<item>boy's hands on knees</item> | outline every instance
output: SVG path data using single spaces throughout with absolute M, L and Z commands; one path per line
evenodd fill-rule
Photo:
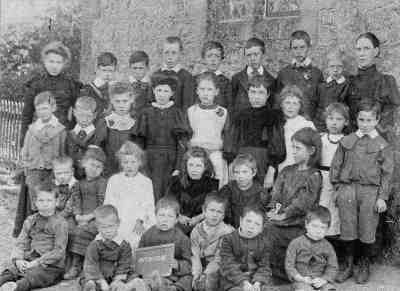
M 36 267 L 40 265 L 39 261 L 37 260 L 32 260 L 34 261 L 27 262 L 27 264 L 26 268 L 28 269 Z
M 386 200 L 384 200 L 380 198 L 378 198 L 376 202 L 375 208 L 378 213 L 381 213 L 386 211 L 387 209 L 387 205 L 385 201 Z
M 243 291 L 253 291 L 253 286 L 250 282 L 246 280 L 246 281 L 243 282 Z
M 22 273 L 24 273 L 26 270 L 29 263 L 28 261 L 24 260 L 16 260 L 15 263 L 17 269 Z
M 179 170 L 175 170 L 172 172 L 172 176 L 178 176 L 180 172 Z
M 110 289 L 110 287 L 106 281 L 107 280 L 101 279 L 103 280 L 99 280 L 98 283 L 101 291 L 109 291 Z
M 296 282 L 301 282 L 311 285 L 313 284 L 313 279 L 311 277 L 307 276 L 303 276 L 299 274 L 297 275 L 293 278 Z
M 322 278 L 317 278 L 319 277 L 312 279 L 312 285 L 313 287 L 318 289 L 322 287 L 323 286 L 328 283 L 327 280 L 326 280 Z
M 259 282 L 255 282 L 253 285 L 253 291 L 261 291 L 261 283 Z
M 143 225 L 143 221 L 144 220 L 138 219 L 136 221 L 135 227 L 134 225 L 133 232 L 134 232 L 138 235 L 140 236 L 145 232 L 144 223 Z

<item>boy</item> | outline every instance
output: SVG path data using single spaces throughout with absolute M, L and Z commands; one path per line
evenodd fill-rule
M 46 184 L 50 182 L 51 171 L 53 167 L 51 161 L 65 153 L 65 145 L 66 133 L 65 128 L 54 115 L 56 108 L 56 100 L 51 92 L 47 91 L 38 94 L 35 98 L 34 103 L 37 119 L 35 122 L 30 125 L 26 134 L 21 154 L 22 156 L 22 162 L 26 178 L 26 183 L 28 187 L 31 205 L 32 210 L 36 211 L 35 202 L 35 195 L 34 187 L 39 184 Z
M 226 222 L 236 228 L 239 228 L 240 216 L 244 207 L 248 205 L 257 205 L 266 206 L 269 202 L 270 198 L 267 192 L 258 181 L 253 179 L 257 173 L 257 163 L 253 156 L 249 154 L 239 154 L 234 160 L 230 166 L 233 173 L 233 180 L 231 181 L 220 190 L 219 194 L 227 198 L 229 202 L 226 212 Z
M 295 239 L 289 245 L 286 253 L 285 268 L 289 278 L 293 283 L 294 291 L 331 290 L 337 290 L 332 284 L 337 274 L 338 268 L 338 264 L 335 251 L 330 243 L 324 238 L 329 227 L 331 218 L 329 210 L 322 206 L 318 206 L 308 212 L 306 216 L 305 223 L 306 233 Z
M 303 110 L 303 114 L 306 118 L 311 120 L 314 116 L 316 92 L 317 86 L 319 83 L 323 82 L 323 74 L 318 68 L 312 65 L 312 62 L 308 55 L 311 47 L 311 39 L 308 33 L 304 31 L 299 30 L 292 33 L 290 39 L 290 52 L 293 58 L 291 64 L 285 67 L 278 73 L 277 80 L 277 94 L 287 85 L 296 85 L 302 90 L 305 97 Z M 277 101 L 279 100 L 275 100 L 275 106 L 278 106 Z
M 201 55 L 204 61 L 206 67 L 205 70 L 206 71 L 214 73 L 217 79 L 217 86 L 219 90 L 219 93 L 215 99 L 215 103 L 223 107 L 224 107 L 230 111 L 232 107 L 232 86 L 229 78 L 226 77 L 219 69 L 222 62 L 224 58 L 224 48 L 220 42 L 214 41 L 209 41 L 204 44 L 202 50 Z
M 233 227 L 224 223 L 223 220 L 228 201 L 222 196 L 215 194 L 208 194 L 203 205 L 204 220 L 195 226 L 191 233 L 192 265 L 193 280 L 197 290 L 218 291 L 219 270 L 220 264 L 217 252 L 220 241 L 223 236 L 234 231 Z
M 220 248 L 220 254 L 221 266 L 220 271 L 222 276 L 221 281 L 222 286 L 221 290 L 238 291 L 246 290 L 247 291 L 267 291 L 271 283 L 271 272 L 269 268 L 269 251 L 267 243 L 262 233 L 263 229 L 264 212 L 255 206 L 246 206 L 240 216 L 240 227 L 233 232 L 223 237 Z
M 3 290 L 17 290 L 26 291 L 34 289 L 47 287 L 55 284 L 61 279 L 64 270 L 65 256 L 65 252 L 68 239 L 68 229 L 67 222 L 60 216 L 55 213 L 56 201 L 56 194 L 44 186 L 37 186 L 36 191 L 37 195 L 34 202 L 38 212 L 30 216 L 26 219 L 11 256 L 12 262 L 8 268 L 1 273 L 0 278 L 0 286 L 3 285 Z
M 135 97 L 134 112 L 136 116 L 140 115 L 142 109 L 150 104 L 151 90 L 150 84 L 150 80 L 148 75 L 149 67 L 149 57 L 146 52 L 138 50 L 132 53 L 129 59 L 129 69 L 131 74 L 129 77 L 129 82 L 131 83 Z
M 232 76 L 232 109 L 233 117 L 239 112 L 243 109 L 250 107 L 248 96 L 248 84 L 249 80 L 257 75 L 260 75 L 264 77 L 266 83 L 270 84 L 270 87 L 268 88 L 269 92 L 274 92 L 275 88 L 275 80 L 262 64 L 265 53 L 265 43 L 260 39 L 254 37 L 247 40 L 244 50 L 244 54 L 246 58 L 247 62 L 247 66 L 241 71 Z
M 316 97 L 316 112 L 313 121 L 315 125 L 319 131 L 326 131 L 327 129 L 325 123 L 324 113 L 327 106 L 332 103 L 339 102 L 343 102 L 347 101 L 347 96 L 349 93 L 349 80 L 344 76 L 343 72 L 344 66 L 343 61 L 343 57 L 341 53 L 337 51 L 331 51 L 327 56 L 327 68 L 328 76 L 325 82 L 320 83 L 317 88 Z
M 332 162 L 330 172 L 330 180 L 336 192 L 341 224 L 341 240 L 345 242 L 346 269 L 338 275 L 337 281 L 342 282 L 351 277 L 353 270 L 354 253 L 356 248 L 360 250 L 360 255 L 357 268 L 354 273 L 356 283 L 365 284 L 369 278 L 369 266 L 372 250 L 371 246 L 375 241 L 375 235 L 379 220 L 379 214 L 386 211 L 388 198 L 391 187 L 391 181 L 394 165 L 394 158 L 392 148 L 388 143 L 378 132 L 376 128 L 380 120 L 380 107 L 378 103 L 372 103 L 368 101 L 360 102 L 358 110 L 357 119 L 358 130 L 351 134 L 341 139 Z M 356 239 L 360 241 L 360 246 L 355 246 Z
M 145 290 L 145 283 L 140 279 L 135 279 L 127 283 L 130 275 L 132 275 L 132 250 L 129 243 L 119 234 L 119 228 L 120 220 L 116 208 L 111 205 L 104 205 L 99 207 L 95 211 L 95 219 L 97 228 L 99 232 L 95 240 L 91 242 L 87 249 L 83 269 L 83 276 L 80 281 L 83 285 L 84 291 L 94 291 L 99 290 L 103 291 L 110 290 L 120 291 L 125 290 Z
M 172 275 L 162 279 L 163 282 L 162 287 L 159 291 L 190 291 L 192 286 L 191 253 L 189 238 L 176 226 L 179 214 L 179 205 L 177 201 L 172 198 L 161 198 L 156 205 L 156 224 L 146 231 L 142 236 L 138 247 L 147 247 L 172 243 L 175 243 L 175 256 L 172 268 Z
M 109 90 L 108 83 L 114 79 L 117 66 L 117 59 L 112 53 L 108 52 L 103 52 L 97 57 L 96 66 L 95 77 L 93 81 L 88 84 L 84 85 L 80 92 L 80 96 L 90 96 L 96 100 L 96 120 L 106 115 L 110 111 Z
M 66 151 L 67 155 L 73 159 L 75 172 L 75 176 L 79 179 L 84 178 L 84 172 L 81 166 L 81 160 L 89 145 L 94 143 L 95 135 L 95 127 L 93 123 L 96 115 L 96 102 L 94 98 L 86 96 L 82 96 L 77 99 L 73 112 L 77 123 L 72 130 L 68 131 L 66 141 Z
M 161 68 L 155 72 L 151 79 L 156 78 L 161 74 L 166 75 L 172 77 L 176 79 L 178 84 L 174 96 L 174 100 L 176 105 L 184 112 L 192 105 L 195 103 L 194 96 L 194 83 L 192 75 L 188 71 L 184 69 L 180 63 L 183 52 L 183 46 L 182 42 L 180 38 L 175 36 L 171 36 L 166 38 L 163 47 L 162 56 L 163 60 L 163 64 Z M 154 94 L 153 97 L 154 100 Z

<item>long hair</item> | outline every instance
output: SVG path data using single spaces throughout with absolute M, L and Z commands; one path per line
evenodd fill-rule
M 308 166 L 313 167 L 319 166 L 318 165 L 320 161 L 322 145 L 320 134 L 315 130 L 310 127 L 306 127 L 299 130 L 292 136 L 292 140 L 294 140 L 303 144 L 308 148 L 314 147 L 314 152 L 310 157 L 309 161 L 308 162 Z

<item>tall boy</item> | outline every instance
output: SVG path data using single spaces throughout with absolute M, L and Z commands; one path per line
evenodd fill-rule
M 317 67 L 313 66 L 309 54 L 311 46 L 311 39 L 308 33 L 304 31 L 299 30 L 292 33 L 290 39 L 290 52 L 293 58 L 291 64 L 285 67 L 278 73 L 277 80 L 277 88 L 276 93 L 278 94 L 286 85 L 296 85 L 302 90 L 305 97 L 303 109 L 303 114 L 306 118 L 311 120 L 314 115 L 316 103 L 316 90 L 319 83 L 323 82 L 323 74 Z M 275 100 L 275 104 L 277 107 L 277 100 Z
M 0 286 L 7 290 L 11 290 L 26 291 L 34 289 L 47 287 L 55 284 L 61 279 L 64 270 L 65 256 L 65 252 L 68 239 L 68 229 L 67 222 L 60 216 L 55 213 L 56 201 L 56 194 L 48 189 L 44 186 L 38 186 L 36 190 L 37 195 L 34 202 L 38 212 L 30 216 L 26 219 L 11 256 L 12 263 L 0 274 Z
M 175 104 L 183 111 L 185 112 L 189 107 L 195 103 L 194 96 L 194 83 L 192 75 L 185 69 L 184 69 L 180 63 L 183 52 L 183 46 L 182 42 L 180 38 L 176 36 L 170 36 L 165 39 L 163 46 L 162 54 L 163 64 L 161 68 L 155 72 L 152 78 L 153 82 L 153 77 L 157 77 L 161 74 L 173 77 L 177 80 L 177 88 L 175 92 L 174 99 Z
M 246 67 L 241 71 L 232 76 L 232 112 L 234 117 L 236 113 L 240 112 L 242 109 L 249 108 L 250 104 L 248 98 L 248 91 L 249 79 L 256 76 L 256 75 L 260 75 L 264 77 L 266 82 L 272 85 L 268 88 L 270 92 L 275 92 L 275 81 L 274 77 L 270 74 L 262 64 L 265 53 L 265 43 L 260 39 L 254 37 L 249 39 L 248 39 L 245 45 L 244 53 L 247 63 Z

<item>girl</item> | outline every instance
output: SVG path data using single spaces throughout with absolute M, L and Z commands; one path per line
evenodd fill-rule
M 220 188 L 228 183 L 228 169 L 226 161 L 223 158 L 222 152 L 224 145 L 225 134 L 228 133 L 228 127 L 229 123 L 227 110 L 223 107 L 218 105 L 214 102 L 216 97 L 219 93 L 219 90 L 217 86 L 217 79 L 213 73 L 207 72 L 199 75 L 197 79 L 197 93 L 200 103 L 198 103 L 189 107 L 187 112 L 190 126 L 193 132 L 190 142 L 190 146 L 197 146 L 205 148 L 209 154 L 210 159 L 214 167 L 215 172 L 215 176 L 219 181 L 219 186 Z
M 320 159 L 321 147 L 321 139 L 319 133 L 310 127 L 298 130 L 292 137 L 293 146 L 294 164 L 286 167 L 280 172 L 272 191 L 272 199 L 268 207 L 270 209 L 267 213 L 268 221 L 266 227 L 266 235 L 270 242 L 274 256 L 271 256 L 271 264 L 272 274 L 277 277 L 288 280 L 284 268 L 284 260 L 287 247 L 291 240 L 299 236 L 304 233 L 305 213 L 319 202 L 319 196 L 322 184 L 322 175 L 316 167 Z
M 176 91 L 177 82 L 174 78 L 163 75 L 153 76 L 152 88 L 155 96 L 155 102 L 152 102 L 150 106 L 144 109 L 141 114 L 137 126 L 137 134 L 144 139 L 144 144 L 147 151 L 148 164 L 147 164 L 149 175 L 153 181 L 155 200 L 158 201 L 165 193 L 170 175 L 177 175 L 181 159 L 186 149 L 186 142 L 189 131 L 188 125 L 183 113 L 175 104 L 171 99 Z
M 178 221 L 182 227 L 182 230 L 187 234 L 189 234 L 192 228 L 198 223 L 203 220 L 202 207 L 205 198 L 208 193 L 218 190 L 218 180 L 213 178 L 214 172 L 212 164 L 205 150 L 199 147 L 193 147 L 186 152 L 182 160 L 180 171 L 178 176 L 173 176 L 167 189 L 166 195 L 175 196 L 181 207 Z
M 336 236 L 340 234 L 340 223 L 338 209 L 336 205 L 336 198 L 334 195 L 334 191 L 329 179 L 329 171 L 332 160 L 338 146 L 339 142 L 344 136 L 343 129 L 348 125 L 349 115 L 349 111 L 347 106 L 341 103 L 331 103 L 325 110 L 327 132 L 321 134 L 322 147 L 320 168 L 323 179 L 322 189 L 320 199 L 320 205 L 328 208 L 331 214 L 331 220 L 330 227 L 327 233 L 327 236 Z
M 131 244 L 132 249 L 136 248 L 143 232 L 155 223 L 155 213 L 153 188 L 151 180 L 138 171 L 142 167 L 144 158 L 144 152 L 139 146 L 132 142 L 126 141 L 121 147 L 117 153 L 117 157 L 121 167 L 122 171 L 110 177 L 106 190 L 104 204 L 110 204 L 116 207 L 121 219 L 119 234 L 123 237 Z
M 100 119 L 96 126 L 96 128 L 94 144 L 103 148 L 108 158 L 106 162 L 105 171 L 106 176 L 110 176 L 118 171 L 118 162 L 116 157 L 116 153 L 124 142 L 128 140 L 136 142 L 140 144 L 140 141 L 134 133 L 136 121 L 130 114 L 132 106 L 134 102 L 134 97 L 131 91 L 131 87 L 129 83 L 117 82 L 109 83 L 109 90 L 110 100 L 112 107 L 112 113 Z
M 280 105 L 286 121 L 283 128 L 284 132 L 286 153 L 286 157 L 284 161 L 278 165 L 278 170 L 281 171 L 285 166 L 291 165 L 295 163 L 293 153 L 292 141 L 292 137 L 294 133 L 303 128 L 308 127 L 315 129 L 313 122 L 306 119 L 301 114 L 303 103 L 303 94 L 301 90 L 297 86 L 293 85 L 285 86 L 280 95 Z

